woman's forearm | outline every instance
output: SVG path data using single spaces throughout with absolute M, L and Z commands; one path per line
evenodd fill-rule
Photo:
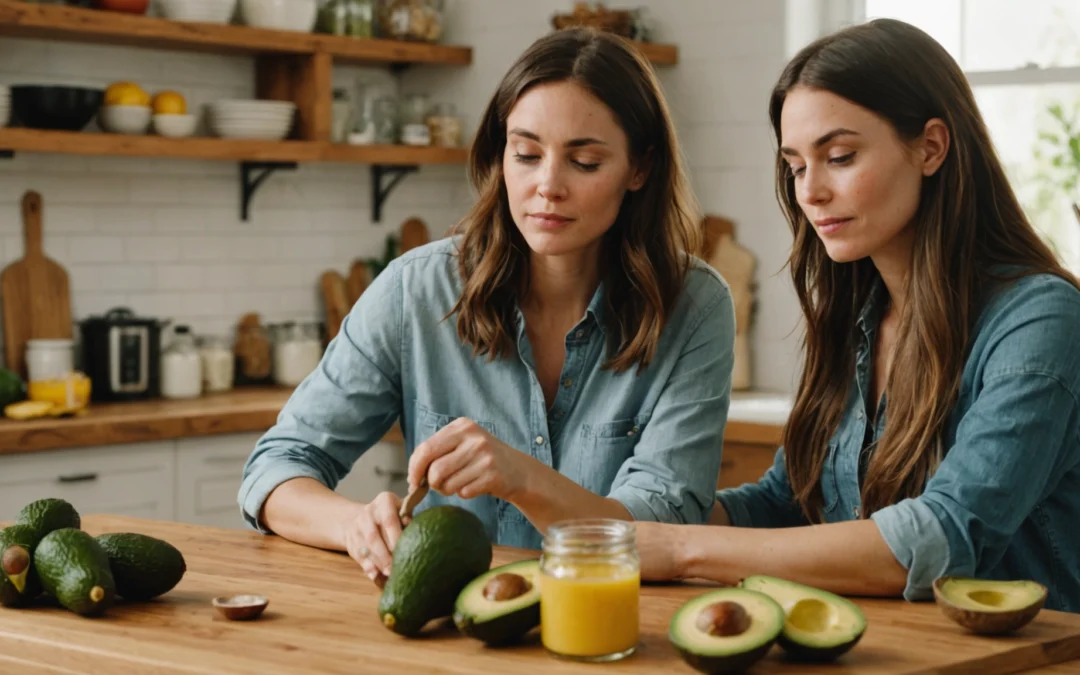
M 863 520 L 792 528 L 770 529 L 699 526 L 682 526 L 680 534 L 680 576 L 687 578 L 704 578 L 735 585 L 743 578 L 756 574 L 776 576 L 836 593 L 850 595 L 901 596 L 906 584 L 907 572 L 897 561 L 872 520 Z
M 345 544 L 343 530 L 346 523 L 350 522 L 364 505 L 353 502 L 331 490 L 313 478 L 301 477 L 284 482 L 271 492 L 263 506 L 261 520 L 270 530 L 288 540 L 314 547 L 330 550 L 345 551 Z
M 551 524 L 560 520 L 582 518 L 605 518 L 623 520 L 632 520 L 629 511 L 618 501 L 595 494 L 543 463 L 536 461 L 529 468 L 525 489 L 507 499 L 543 534 Z

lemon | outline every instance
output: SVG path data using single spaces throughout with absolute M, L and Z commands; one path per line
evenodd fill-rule
M 150 97 L 141 87 L 134 83 L 125 81 L 111 84 L 106 90 L 105 97 L 105 105 L 111 105 L 149 106 L 150 102 Z
M 152 101 L 152 106 L 154 114 L 186 114 L 186 102 L 183 96 L 175 91 L 163 91 L 155 94 Z

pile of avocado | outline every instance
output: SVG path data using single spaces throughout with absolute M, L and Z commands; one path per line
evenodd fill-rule
M 808 586 L 769 576 L 755 575 L 743 579 L 739 586 L 710 591 L 683 604 L 673 617 L 669 626 L 669 640 L 686 662 L 697 670 L 707 673 L 730 673 L 743 671 L 761 659 L 778 643 L 792 660 L 826 662 L 834 660 L 855 646 L 864 634 L 867 624 L 864 614 L 855 604 L 837 595 Z
M 420 512 L 405 528 L 395 548 L 392 559 L 392 572 L 383 589 L 378 608 L 379 618 L 388 629 L 407 637 L 417 637 L 430 620 L 451 617 L 461 633 L 492 645 L 502 645 L 516 641 L 540 624 L 539 561 L 528 560 L 490 568 L 493 555 L 492 544 L 481 521 L 472 513 L 457 506 L 439 506 Z
M 0 531 L 0 605 L 7 607 L 25 607 L 45 593 L 66 608 L 82 616 L 96 616 L 105 612 L 118 597 L 131 601 L 146 601 L 170 591 L 181 579 L 186 571 L 186 564 L 180 551 L 165 541 L 138 533 L 108 533 L 93 537 L 81 529 L 81 516 L 71 504 L 61 499 L 49 498 L 30 502 L 19 512 L 16 523 Z

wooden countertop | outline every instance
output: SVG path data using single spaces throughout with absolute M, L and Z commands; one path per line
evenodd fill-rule
M 50 418 L 20 421 L 0 418 L 0 454 L 186 438 L 219 434 L 266 431 L 275 423 L 278 414 L 290 396 L 292 389 L 276 387 L 236 388 L 226 393 L 209 395 L 190 400 L 159 400 L 116 403 L 93 403 L 84 415 L 70 418 Z M 780 426 L 731 420 L 727 426 L 725 441 L 778 446 L 780 437 Z M 403 441 L 400 429 L 396 424 L 382 440 L 389 442 Z
M 86 516 L 82 525 L 87 532 L 134 531 L 165 539 L 183 551 L 189 569 L 178 587 L 151 603 L 114 605 L 103 618 L 87 619 L 55 606 L 0 610 L 0 665 L 0 670 L 24 673 L 238 673 L 265 675 L 292 673 L 358 673 L 397 675 L 404 673 L 597 673 L 598 666 L 555 660 L 545 653 L 535 636 L 522 645 L 494 650 L 457 634 L 451 623 L 421 639 L 406 639 L 388 631 L 376 615 L 379 593 L 350 558 L 246 531 L 225 530 L 113 516 Z M 946 619 L 934 604 L 855 598 L 869 620 L 862 642 L 832 666 L 805 666 L 785 661 L 778 647 L 754 668 L 754 672 L 800 675 L 825 672 L 890 674 L 971 673 L 990 675 L 1034 669 L 1080 657 L 1080 615 L 1045 611 L 1014 637 L 988 638 L 969 635 Z M 641 640 L 637 654 L 622 662 L 598 667 L 605 672 L 693 674 L 667 640 L 667 626 L 678 605 L 708 589 L 704 584 L 643 585 L 640 604 Z M 261 593 L 271 598 L 263 617 L 252 622 L 229 622 L 217 616 L 209 602 L 214 596 L 236 593 Z M 494 564 L 535 556 L 535 552 L 497 547 Z M 1077 672 L 1079 661 L 1044 672 Z

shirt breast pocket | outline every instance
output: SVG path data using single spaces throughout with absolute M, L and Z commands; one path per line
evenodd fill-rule
M 582 442 L 580 447 L 578 476 L 580 484 L 596 494 L 606 494 L 623 464 L 632 456 L 641 436 L 649 421 L 649 415 L 644 414 L 633 417 L 591 424 L 583 424 L 581 432 Z
M 452 415 L 438 412 L 416 402 L 416 444 L 423 442 L 432 436 L 444 427 L 460 417 L 467 417 L 493 436 L 498 437 L 496 425 L 488 421 L 476 419 L 467 415 Z

